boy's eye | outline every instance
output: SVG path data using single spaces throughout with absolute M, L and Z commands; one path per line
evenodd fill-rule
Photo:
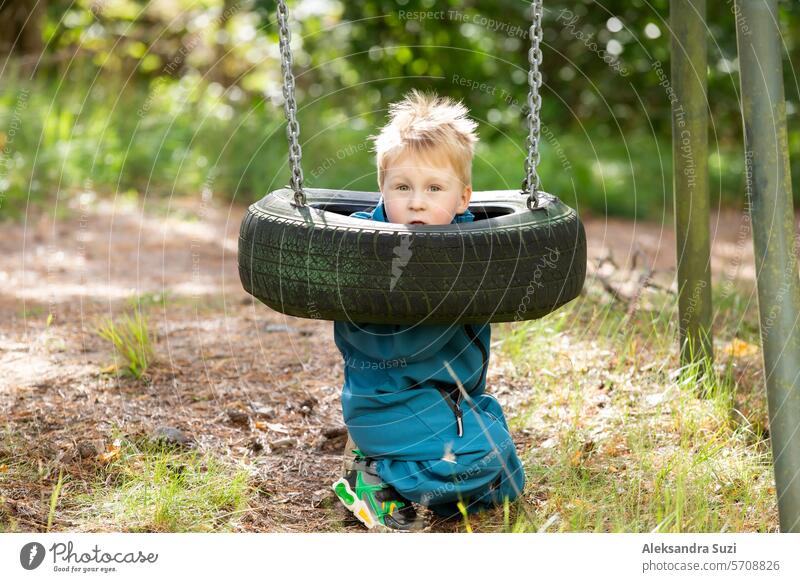
M 437 185 L 432 185 L 430 189 L 433 191 L 439 191 L 441 188 Z
M 399 190 L 403 190 L 409 187 L 405 186 L 407 185 L 401 184 L 396 187 Z

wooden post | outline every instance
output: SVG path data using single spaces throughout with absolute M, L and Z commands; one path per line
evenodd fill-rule
M 706 0 L 670 0 L 671 53 L 671 78 L 674 94 L 672 110 L 673 176 L 677 261 L 680 343 L 681 365 L 700 364 L 704 373 L 714 359 L 711 331 L 712 307 L 710 264 L 710 244 L 707 148 L 708 109 L 706 94 L 707 51 L 706 46 Z
M 800 532 L 800 327 L 800 292 L 794 230 L 794 217 L 789 159 L 777 0 L 736 0 L 735 8 L 745 142 L 745 158 L 748 196 L 752 223 L 763 358 L 767 391 L 771 441 L 781 532 Z

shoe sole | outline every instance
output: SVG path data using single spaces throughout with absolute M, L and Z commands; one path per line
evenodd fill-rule
M 370 530 L 376 528 L 380 531 L 395 531 L 379 523 L 370 511 L 367 503 L 356 496 L 350 487 L 348 482 L 345 478 L 341 478 L 332 484 L 332 488 L 337 497 L 347 509 L 353 513 L 358 520 Z

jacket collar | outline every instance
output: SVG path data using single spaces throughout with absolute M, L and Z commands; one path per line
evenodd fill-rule
M 385 222 L 389 222 L 386 217 L 383 197 L 381 196 L 378 204 L 371 213 L 371 220 Z M 463 214 L 456 214 L 450 224 L 470 222 L 474 222 L 474 215 L 468 208 Z

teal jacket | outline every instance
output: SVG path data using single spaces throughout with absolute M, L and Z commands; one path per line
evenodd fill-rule
M 334 342 L 344 358 L 344 382 L 341 401 L 344 420 L 353 439 L 363 453 L 379 459 L 376 468 L 380 476 L 410 500 L 429 507 L 441 516 L 457 513 L 456 501 L 463 500 L 469 513 L 502 503 L 504 497 L 514 500 L 524 487 L 524 473 L 499 402 L 484 391 L 490 355 L 491 325 L 401 325 L 357 323 L 337 320 L 334 324 Z M 387 222 L 382 198 L 374 210 L 352 213 L 352 217 Z M 464 399 L 444 363 L 449 364 L 469 395 Z M 454 217 L 452 223 L 471 222 L 475 216 L 469 210 Z

